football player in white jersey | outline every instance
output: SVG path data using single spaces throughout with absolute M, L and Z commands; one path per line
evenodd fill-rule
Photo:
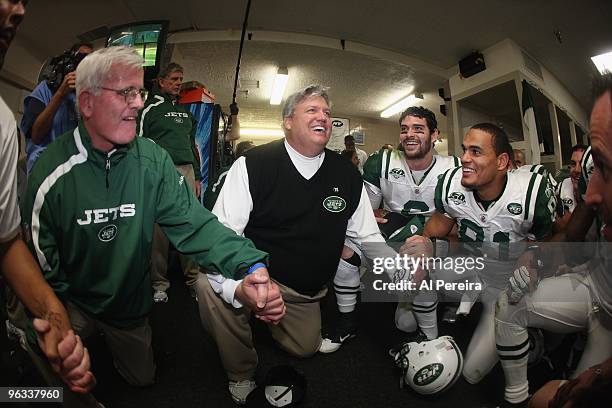
M 536 327 L 559 333 L 567 333 L 587 330 L 588 338 L 584 351 L 575 373 L 579 374 L 587 368 L 612 356 L 612 263 L 610 259 L 612 235 L 606 225 L 612 222 L 612 74 L 608 73 L 594 80 L 594 92 L 595 102 L 590 117 L 592 149 L 586 151 L 583 158 L 583 176 L 588 183 L 585 198 L 585 206 L 597 208 L 599 217 L 603 223 L 601 242 L 589 245 L 596 250 L 596 255 L 585 265 L 561 276 L 556 276 L 540 281 L 535 290 L 537 280 L 530 271 L 520 276 L 522 283 L 516 286 L 511 294 L 500 296 L 496 309 L 496 342 L 505 377 L 505 400 L 511 403 L 521 403 L 529 397 L 529 386 L 527 378 L 527 327 Z M 515 305 L 508 298 L 526 293 Z M 588 248 L 576 249 L 572 247 L 563 253 L 581 252 Z M 588 164 L 591 160 L 594 165 L 592 169 Z
M 537 173 L 507 171 L 511 150 L 507 136 L 503 130 L 493 124 L 482 123 L 473 126 L 464 137 L 463 144 L 462 166 L 446 172 L 437 185 L 435 201 L 437 211 L 426 224 L 423 236 L 415 236 L 406 240 L 401 252 L 411 256 L 425 256 L 445 259 L 448 246 L 435 239 L 446 237 L 457 222 L 459 240 L 463 249 L 476 256 L 474 266 L 470 272 L 459 273 L 459 269 L 430 267 L 429 278 L 432 282 L 468 281 L 480 284 L 465 292 L 444 288 L 444 294 L 451 297 L 461 297 L 460 312 L 467 313 L 475 300 L 479 298 L 483 305 L 481 317 L 466 352 L 463 374 L 469 383 L 478 383 L 497 363 L 494 334 L 494 306 L 498 295 L 506 289 L 510 275 L 517 266 L 527 265 L 531 263 L 532 254 L 525 250 L 528 241 L 545 239 L 550 235 L 556 198 L 545 177 Z M 434 292 L 419 294 L 418 298 L 436 296 Z M 419 327 L 426 333 L 426 328 L 419 320 Z M 456 260 L 466 258 L 455 256 Z
M 459 164 L 457 157 L 434 155 L 433 146 L 439 136 L 435 114 L 424 107 L 410 107 L 399 116 L 400 138 L 397 149 L 389 150 L 383 148 L 369 157 L 364 166 L 363 176 L 366 190 L 384 236 L 388 241 L 400 243 L 410 236 L 421 233 L 426 219 L 432 215 L 435 209 L 434 200 L 434 193 L 439 175 Z M 330 333 L 325 334 L 319 351 L 325 353 L 335 352 L 345 341 L 355 336 L 355 308 L 360 285 L 359 268 L 360 263 L 359 249 L 352 243 L 347 241 L 334 280 L 334 287 L 340 313 L 340 320 Z M 397 308 L 399 315 L 412 315 L 410 306 Z M 411 331 L 416 329 L 416 323 L 413 328 L 405 329 Z M 404 320 L 399 316 L 396 320 Z M 382 211 L 376 211 L 382 206 Z
M 571 153 L 569 171 L 570 169 L 570 176 L 558 184 L 557 189 L 557 196 L 561 205 L 562 213 L 555 223 L 556 230 L 562 230 L 570 219 L 571 215 L 579 201 L 580 200 L 578 186 L 581 174 L 581 161 L 584 153 L 587 147 L 581 144 L 578 144 L 572 147 Z

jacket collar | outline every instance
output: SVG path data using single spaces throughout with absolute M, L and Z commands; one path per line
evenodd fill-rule
M 75 141 L 78 149 L 85 149 L 88 161 L 105 166 L 108 158 L 112 164 L 116 163 L 121 160 L 134 144 L 134 141 L 124 145 L 115 145 L 115 148 L 108 152 L 103 152 L 97 149 L 93 146 L 91 138 L 84 124 L 83 119 L 80 119 L 78 125 L 78 133 L 74 132 Z M 75 140 L 79 138 L 82 147 L 79 146 L 79 141 Z
M 151 99 L 152 101 L 156 95 L 164 99 L 164 101 L 169 102 L 174 104 L 174 103 L 178 101 L 178 98 L 175 98 L 166 93 L 157 90 L 151 92 L 149 98 L 148 96 L 147 100 Z

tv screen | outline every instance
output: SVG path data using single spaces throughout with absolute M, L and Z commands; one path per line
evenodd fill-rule
M 110 34 L 107 41 L 107 46 L 113 46 L 124 45 L 133 47 L 140 53 L 144 60 L 144 67 L 156 67 L 160 61 L 160 55 L 164 45 L 168 25 L 168 21 L 154 21 L 152 22 L 133 23 L 115 27 L 110 30 Z

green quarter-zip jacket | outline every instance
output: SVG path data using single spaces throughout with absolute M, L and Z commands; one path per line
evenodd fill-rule
M 198 159 L 195 152 L 195 136 L 197 128 L 197 122 L 189 111 L 182 105 L 174 103 L 167 94 L 152 92 L 148 96 L 143 109 L 139 114 L 137 121 L 137 135 L 149 138 L 162 147 L 169 153 L 175 165 L 192 164 L 196 180 L 200 180 L 201 176 Z
M 190 256 L 209 271 L 220 273 L 227 277 L 241 278 L 249 267 L 260 261 L 266 262 L 267 254 L 256 249 L 250 240 L 241 237 L 219 223 L 215 216 L 201 206 L 176 169 L 168 153 L 149 139 L 137 137 L 129 144 L 104 153 L 94 148 L 82 121 L 75 130 L 62 136 L 49 146 L 37 162 L 30 176 L 23 211 L 24 224 L 31 229 L 29 244 L 47 280 L 61 299 L 67 300 L 99 319 L 117 327 L 131 327 L 141 323 L 152 307 L 152 290 L 150 282 L 151 248 L 154 223 L 158 223 L 177 250 Z

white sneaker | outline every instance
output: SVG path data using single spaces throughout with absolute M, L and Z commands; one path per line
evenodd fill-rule
M 240 381 L 229 381 L 229 386 L 228 386 L 231 396 L 235 403 L 240 405 L 244 405 L 248 396 L 256 387 L 255 381 L 249 380 L 244 380 Z
M 168 296 L 165 291 L 158 290 L 154 292 L 153 299 L 155 303 L 166 303 L 168 300 Z

